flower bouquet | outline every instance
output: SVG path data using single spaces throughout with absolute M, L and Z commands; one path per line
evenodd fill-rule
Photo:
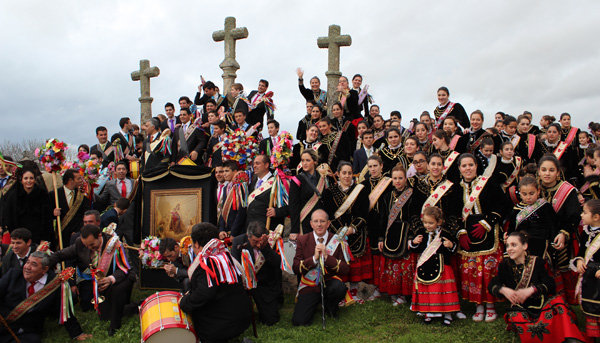
M 224 161 L 228 160 L 232 160 L 236 161 L 240 170 L 244 170 L 248 169 L 257 153 L 258 145 L 255 137 L 251 135 L 247 135 L 242 129 L 237 129 L 232 133 L 228 134 L 222 143 L 223 143 L 222 153 Z
M 289 162 L 292 155 L 293 139 L 292 135 L 288 131 L 283 131 L 277 138 L 276 145 L 272 148 L 271 155 L 271 164 L 274 168 L 278 168 L 283 169 L 290 164 Z
M 35 150 L 35 155 L 37 159 L 38 157 L 40 163 L 48 173 L 56 172 L 60 172 L 63 164 L 65 160 L 65 150 L 69 149 L 65 143 L 58 140 L 54 138 L 47 140 L 45 145 Z
M 153 236 L 147 236 L 141 243 L 139 253 L 139 257 L 141 261 L 143 267 L 148 268 L 158 268 L 163 265 L 162 256 L 159 251 L 160 238 Z

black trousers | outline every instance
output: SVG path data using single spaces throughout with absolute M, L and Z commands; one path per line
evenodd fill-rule
M 321 297 L 320 290 L 316 292 L 307 292 L 299 295 L 297 301 L 292 318 L 292 324 L 296 326 L 305 325 L 310 325 L 312 322 L 316 308 L 321 302 Z M 326 280 L 324 293 L 325 311 L 331 315 L 337 315 L 338 307 L 339 302 L 344 298 L 347 288 L 344 283 L 336 279 Z
M 34 333 L 22 333 L 20 334 L 16 334 L 21 343 L 42 343 L 41 336 L 41 335 Z M 0 343 L 10 343 L 15 342 L 14 338 L 7 332 L 6 332 L 1 335 L 0 336 Z
M 121 322 L 124 306 L 129 303 L 133 286 L 133 282 L 130 278 L 126 278 L 124 281 L 112 285 L 100 294 L 105 297 L 105 301 L 101 303 L 99 307 L 100 313 L 100 318 L 103 320 L 110 320 L 110 328 L 115 329 L 119 329 L 121 326 Z M 93 305 L 91 303 L 93 296 L 92 281 L 83 281 L 78 284 L 79 292 L 80 305 L 83 311 L 93 309 Z
M 259 321 L 266 325 L 271 326 L 278 322 L 280 319 L 279 309 L 280 305 L 280 300 L 278 296 L 278 292 L 270 288 L 262 287 L 258 286 L 257 288 L 252 290 L 251 293 L 253 299 L 257 307 L 259 315 Z M 275 292 L 277 294 L 272 294 Z

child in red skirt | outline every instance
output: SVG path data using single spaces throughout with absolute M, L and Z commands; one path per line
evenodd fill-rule
M 441 227 L 443 220 L 442 210 L 436 207 L 428 207 L 423 210 L 422 222 L 424 227 L 418 230 L 414 239 L 408 243 L 410 248 L 414 253 L 421 253 L 417 265 L 412 298 L 411 311 L 425 313 L 424 322 L 429 323 L 436 317 L 443 317 L 443 325 L 450 325 L 452 320 L 451 313 L 460 311 L 459 299 L 454 274 L 450 265 L 450 256 L 456 249 L 456 243 L 452 235 Z
M 600 288 L 600 200 L 589 200 L 583 205 L 582 221 L 585 226 L 582 233 L 579 236 L 579 254 L 571 262 L 572 269 L 574 269 L 580 274 L 577 289 L 582 310 L 586 318 L 586 333 L 591 342 L 593 338 L 596 342 L 600 342 L 600 295 L 598 291 Z

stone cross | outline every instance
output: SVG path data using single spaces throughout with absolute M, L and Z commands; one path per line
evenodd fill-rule
M 149 60 L 140 60 L 140 69 L 131 73 L 131 79 L 134 81 L 140 81 L 140 87 L 141 97 L 138 99 L 141 104 L 141 124 L 152 117 L 152 110 L 151 106 L 153 99 L 150 95 L 150 77 L 156 77 L 159 75 L 160 71 L 158 67 L 150 67 Z
M 248 38 L 248 30 L 244 27 L 236 28 L 236 21 L 235 17 L 226 17 L 225 20 L 224 30 L 217 31 L 213 32 L 212 37 L 215 42 L 224 41 L 224 47 L 225 57 L 219 66 L 223 71 L 222 77 L 223 79 L 224 87 L 221 91 L 222 94 L 227 94 L 230 90 L 232 84 L 234 83 L 237 76 L 236 71 L 241 68 L 236 59 L 236 40 Z
M 332 113 L 331 110 L 335 100 L 333 98 L 335 94 L 340 76 L 342 75 L 339 69 L 340 61 L 340 47 L 345 46 L 350 46 L 352 42 L 350 35 L 340 35 L 341 30 L 339 25 L 330 25 L 329 28 L 328 37 L 319 37 L 317 41 L 318 47 L 328 49 L 328 69 L 325 73 L 327 77 L 327 93 L 328 113 Z

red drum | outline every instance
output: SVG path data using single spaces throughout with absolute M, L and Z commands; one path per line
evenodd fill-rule
M 183 297 L 180 293 L 171 291 L 164 291 L 155 293 L 146 299 L 141 305 L 139 310 L 142 338 L 142 343 L 171 343 L 175 342 L 182 343 L 195 343 L 197 340 L 191 323 L 185 313 L 181 311 L 178 301 Z

